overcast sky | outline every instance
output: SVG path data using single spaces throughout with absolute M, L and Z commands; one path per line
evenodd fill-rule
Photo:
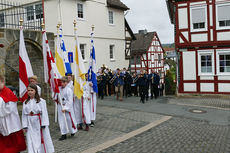
M 133 32 L 136 33 L 140 30 L 143 29 L 147 29 L 149 33 L 150 32 L 155 31 L 157 32 L 160 39 L 161 43 L 174 43 L 174 27 L 170 22 L 170 21 L 165 0 L 121 0 L 123 3 L 127 5 L 130 9 L 127 13 L 126 18 Z

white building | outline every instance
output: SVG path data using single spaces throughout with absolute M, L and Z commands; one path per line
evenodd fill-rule
M 94 41 L 96 53 L 96 61 L 98 69 L 104 64 L 112 69 L 128 67 L 129 61 L 125 59 L 125 48 L 126 44 L 125 37 L 125 22 L 124 11 L 130 9 L 119 0 L 52 0 L 45 0 L 44 3 L 44 15 L 45 19 L 46 31 L 49 32 L 57 33 L 57 29 L 56 27 L 58 23 L 62 22 L 63 35 L 67 51 L 72 53 L 74 50 L 74 32 L 73 21 L 76 20 L 77 24 L 77 29 L 78 41 L 80 45 L 82 52 L 86 68 L 88 68 L 90 52 L 90 42 L 91 26 L 94 25 Z M 21 0 L 20 3 L 22 4 L 29 10 L 33 8 L 41 8 L 42 4 L 41 0 Z M 32 14 L 28 11 L 25 23 L 26 22 L 31 22 L 28 20 L 35 20 L 40 18 L 36 16 L 36 12 Z M 8 0 L 13 1 L 18 2 L 18 0 Z

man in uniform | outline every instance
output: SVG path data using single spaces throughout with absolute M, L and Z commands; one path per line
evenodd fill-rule
M 115 78 L 114 83 L 115 89 L 117 100 L 120 99 L 118 100 L 123 101 L 123 93 L 124 79 L 124 74 L 120 72 L 120 70 L 118 67 L 116 74 L 115 73 Z
M 147 80 L 146 76 L 143 69 L 142 71 L 141 69 L 140 74 L 138 77 L 138 82 L 137 83 L 139 87 L 139 94 L 141 98 L 140 101 L 143 103 L 145 103 L 146 89 L 146 85 L 148 81 Z

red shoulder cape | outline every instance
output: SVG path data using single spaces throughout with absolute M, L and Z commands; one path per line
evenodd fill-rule
M 0 97 L 2 97 L 5 103 L 12 102 L 17 102 L 18 100 L 18 99 L 14 93 L 8 88 L 4 86 L 4 87 L 0 92 Z

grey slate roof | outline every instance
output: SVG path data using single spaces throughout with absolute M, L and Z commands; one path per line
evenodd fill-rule
M 107 4 L 110 8 L 111 7 L 123 10 L 125 11 L 130 9 L 123 3 L 119 0 L 107 0 Z
M 153 38 L 156 33 L 157 32 L 149 32 L 145 34 L 143 33 L 141 33 L 135 34 L 136 40 L 132 41 L 131 48 L 131 55 L 136 54 L 141 54 L 145 53 L 148 49 L 151 43 Z

